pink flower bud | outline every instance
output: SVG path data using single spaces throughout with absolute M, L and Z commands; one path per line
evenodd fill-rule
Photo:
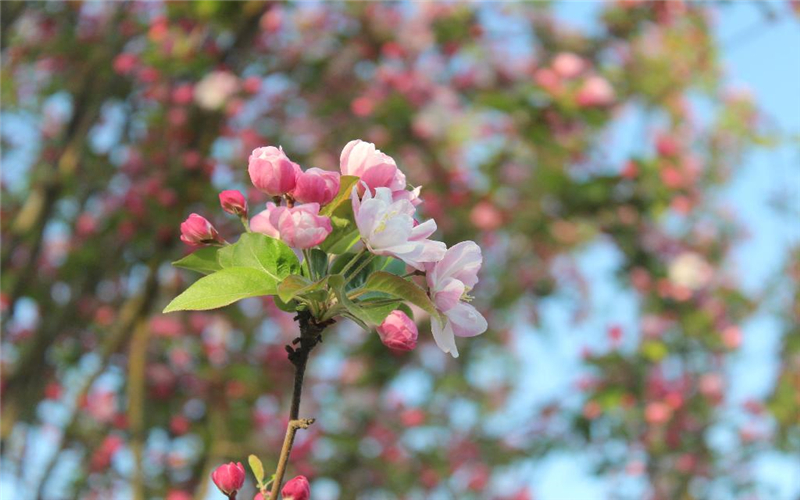
M 727 348 L 732 349 L 737 349 L 741 344 L 742 340 L 742 336 L 741 331 L 738 326 L 732 325 L 725 328 L 722 332 L 722 337 L 723 343 Z
M 561 77 L 556 72 L 549 68 L 540 68 L 535 72 L 534 77 L 535 82 L 541 87 L 552 94 L 557 94 L 562 90 Z
M 192 213 L 181 225 L 181 240 L 188 245 L 196 246 L 200 246 L 212 244 L 221 244 L 223 241 L 217 231 L 209 221 L 198 214 Z
M 403 311 L 396 310 L 391 312 L 377 329 L 377 331 L 384 345 L 394 350 L 407 351 L 413 350 L 416 346 L 418 335 L 418 330 L 416 325 Z
M 173 490 L 169 492 L 166 497 L 166 500 L 191 500 L 192 496 L 188 492 L 179 490 Z
M 587 62 L 582 58 L 574 53 L 565 52 L 563 53 L 559 53 L 553 60 L 551 66 L 554 71 L 562 78 L 570 79 L 574 78 L 584 71 L 587 66 Z
M 485 231 L 493 231 L 499 228 L 503 223 L 503 213 L 490 202 L 486 201 L 481 201 L 476 204 L 470 213 L 470 221 L 478 228 Z
M 212 472 L 212 479 L 214 483 L 220 490 L 223 494 L 230 496 L 242 488 L 245 477 L 245 470 L 242 464 L 230 462 L 230 463 L 221 465 Z
M 300 167 L 286 156 L 282 149 L 269 146 L 255 149 L 249 157 L 248 171 L 253 185 L 261 191 L 271 196 L 280 196 L 295 189 L 297 176 L 301 173 Z
M 611 105 L 615 99 L 615 92 L 607 80 L 598 76 L 591 76 L 585 80 L 578 93 L 576 99 L 579 106 L 584 107 L 599 107 Z
M 317 203 L 323 206 L 330 202 L 338 194 L 340 183 L 340 174 L 336 172 L 328 171 L 317 168 L 311 168 L 306 171 L 300 173 L 297 178 L 296 186 L 292 192 L 292 196 L 297 200 L 304 203 Z
M 310 486 L 308 480 L 303 476 L 297 476 L 286 483 L 281 491 L 282 499 L 285 500 L 308 500 L 310 497 Z
M 219 196 L 221 206 L 225 211 L 234 215 L 246 217 L 248 212 L 247 202 L 243 194 L 236 190 L 227 190 L 220 193 Z
M 139 63 L 139 58 L 135 54 L 129 53 L 121 53 L 114 59 L 113 63 L 113 67 L 116 72 L 120 74 L 127 74 L 133 71 Z
M 276 207 L 270 211 L 269 222 L 278 232 L 281 240 L 291 247 L 297 249 L 305 249 L 313 247 L 323 242 L 332 231 L 331 218 L 319 215 L 320 204 L 316 203 L 309 203 L 291 208 L 285 207 Z
M 666 423 L 670 418 L 672 414 L 672 410 L 666 403 L 660 402 L 650 402 L 645 409 L 645 420 L 649 423 L 655 425 L 660 425 Z

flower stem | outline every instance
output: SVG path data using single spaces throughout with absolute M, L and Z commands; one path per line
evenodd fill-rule
M 367 250 L 366 248 L 362 248 L 345 266 L 339 273 L 344 277 L 351 267 L 359 260 L 360 260 L 363 255 Z
M 289 422 L 274 478 L 270 496 L 270 500 L 277 500 L 297 430 L 307 428 L 314 423 L 314 419 L 298 419 L 302 392 L 302 388 L 307 361 L 311 351 L 321 340 L 321 334 L 326 327 L 334 323 L 332 319 L 320 322 L 315 319 L 309 311 L 299 311 L 295 318 L 298 322 L 300 327 L 300 337 L 293 342 L 294 346 L 299 343 L 297 349 L 287 344 L 286 348 L 290 362 L 295 366 L 295 372 Z
M 308 274 L 308 276 L 311 281 L 315 281 L 316 279 L 313 273 L 313 272 L 310 259 L 310 253 L 308 249 L 303 249 L 304 263 L 306 267 Z
M 351 281 L 360 272 L 370 263 L 375 256 L 370 254 L 361 264 L 357 266 L 355 270 L 351 273 L 349 277 L 345 277 L 344 283 L 345 285 Z

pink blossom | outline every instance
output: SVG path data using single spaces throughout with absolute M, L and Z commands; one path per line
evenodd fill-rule
M 239 80 L 237 76 L 227 71 L 214 71 L 207 75 L 197 83 L 194 89 L 194 98 L 199 107 L 209 110 L 217 110 L 222 108 L 227 102 L 231 96 L 239 90 Z
M 252 76 L 247 78 L 243 81 L 242 86 L 244 91 L 251 94 L 255 94 L 259 92 L 262 84 L 262 79 L 256 76 Z
M 365 96 L 361 96 L 354 99 L 351 104 L 351 110 L 355 115 L 360 117 L 369 116 L 373 111 L 375 107 L 375 102 L 369 97 Z
M 722 376 L 716 373 L 708 373 L 700 376 L 699 386 L 700 392 L 709 399 L 713 401 L 718 401 L 723 397 L 724 383 Z
M 194 87 L 190 84 L 182 84 L 177 86 L 176 86 L 171 95 L 173 100 L 176 104 L 183 105 L 190 103 L 193 97 L 194 93 Z
M 277 228 L 273 226 L 270 218 L 271 214 L 278 207 L 272 202 L 266 203 L 266 210 L 263 211 L 252 217 L 250 221 L 250 227 L 252 231 L 264 234 L 275 239 L 280 239 L 280 234 Z
M 435 262 L 443 257 L 446 247 L 443 243 L 427 239 L 436 229 L 436 223 L 432 220 L 416 225 L 413 216 L 416 209 L 408 199 L 393 200 L 391 191 L 387 188 L 376 188 L 374 196 L 367 188 L 361 201 L 354 186 L 351 196 L 355 220 L 362 239 L 369 250 L 374 254 L 392 256 L 419 270 L 423 270 L 425 263 Z
M 215 485 L 219 488 L 222 493 L 229 496 L 242 488 L 245 477 L 245 470 L 241 463 L 231 463 L 221 465 L 212 472 L 212 479 Z
M 296 179 L 296 185 L 291 194 L 297 200 L 304 203 L 317 203 L 322 206 L 328 204 L 338 194 L 340 183 L 340 174 L 336 172 L 328 171 L 317 168 L 312 168 L 300 173 Z
M 300 167 L 286 156 L 282 149 L 269 146 L 255 149 L 249 157 L 248 170 L 253 185 L 261 191 L 271 196 L 280 196 L 295 189 L 297 177 L 302 173 Z
M 219 194 L 220 203 L 223 210 L 234 215 L 247 217 L 248 209 L 246 200 L 243 194 L 236 190 L 225 190 Z
M 571 79 L 577 77 L 587 66 L 587 62 L 579 56 L 573 53 L 568 52 L 558 53 L 553 60 L 551 66 L 554 71 L 562 78 Z
M 310 497 L 310 486 L 306 476 L 297 476 L 286 483 L 281 491 L 282 499 L 285 500 L 308 500 Z
M 591 76 L 584 81 L 578 92 L 576 99 L 579 106 L 584 107 L 599 107 L 611 105 L 615 99 L 615 93 L 611 85 L 605 78 L 598 76 Z
M 485 201 L 481 201 L 474 206 L 470 213 L 470 221 L 478 228 L 485 231 L 494 231 L 502 225 L 503 221 L 503 214 L 491 202 Z
M 180 239 L 186 244 L 194 246 L 200 246 L 214 244 L 222 244 L 224 242 L 212 224 L 207 219 L 197 214 L 193 213 L 180 225 L 181 235 Z
M 192 495 L 185 491 L 179 490 L 173 490 L 169 492 L 166 497 L 166 500 L 192 500 Z
M 602 407 L 598 402 L 594 401 L 587 401 L 583 408 L 582 413 L 585 418 L 589 420 L 594 420 L 602 414 Z
M 406 177 L 398 168 L 393 158 L 376 149 L 374 144 L 358 140 L 352 140 L 344 148 L 340 157 L 340 167 L 342 175 L 350 175 L 359 177 L 364 184 L 371 189 L 382 188 L 388 188 L 393 192 L 406 190 Z
M 269 220 L 272 227 L 278 231 L 280 239 L 292 248 L 305 249 L 313 247 L 323 242 L 332 231 L 330 218 L 318 215 L 320 207 L 318 203 L 309 203 L 291 208 L 287 207 L 276 207 L 270 211 Z
M 666 423 L 672 415 L 672 408 L 664 402 L 650 402 L 645 409 L 645 419 L 648 423 L 658 425 Z
M 722 340 L 724 345 L 729 349 L 737 349 L 741 345 L 742 337 L 741 331 L 739 327 L 735 325 L 731 325 L 723 329 L 722 334 Z
M 125 52 L 120 54 L 114 59 L 113 64 L 114 71 L 120 74 L 127 74 L 133 71 L 139 63 L 139 59 L 137 55 L 130 53 Z
M 432 332 L 437 345 L 446 353 L 450 353 L 454 357 L 459 357 L 455 342 L 455 336 L 464 337 L 473 337 L 485 332 L 488 327 L 486 320 L 472 305 L 464 301 L 468 293 L 478 282 L 477 274 L 482 264 L 481 249 L 473 241 L 466 241 L 457 244 L 447 250 L 442 259 L 434 264 L 426 264 L 428 288 L 430 296 L 437 308 L 445 317 L 444 323 L 435 318 L 432 322 Z
M 418 330 L 416 324 L 403 312 L 399 310 L 395 310 L 390 313 L 377 329 L 379 335 L 383 344 L 392 349 L 402 351 L 408 351 L 412 350 L 416 347 L 418 335 Z
M 534 79 L 536 83 L 547 91 L 553 94 L 557 94 L 562 88 L 560 76 L 556 72 L 549 68 L 539 68 L 534 75 Z

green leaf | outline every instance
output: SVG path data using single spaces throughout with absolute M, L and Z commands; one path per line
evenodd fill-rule
M 401 276 L 405 274 L 407 266 L 403 261 L 390 257 L 383 257 L 380 261 L 382 266 L 376 269 L 381 270 L 397 275 Z
M 285 312 L 291 313 L 295 313 L 298 309 L 298 303 L 295 301 L 285 302 L 281 300 L 279 296 L 274 297 L 275 304 L 279 309 Z
M 341 254 L 346 252 L 358 241 L 359 235 L 355 224 L 350 195 L 352 188 L 360 178 L 352 176 L 342 176 L 340 180 L 340 191 L 331 203 L 327 205 L 321 210 L 320 214 L 330 217 L 332 226 L 332 232 L 319 247 L 324 251 L 331 254 Z
M 329 216 L 335 212 L 338 208 L 344 204 L 351 206 L 350 199 L 353 186 L 359 181 L 359 177 L 346 175 L 340 177 L 340 187 L 339 191 L 332 201 L 320 210 L 320 215 Z
M 298 294 L 297 292 L 305 288 L 306 287 L 314 284 L 313 282 L 301 275 L 290 275 L 283 280 L 278 287 L 277 292 L 278 297 L 283 301 L 288 303 L 295 298 Z
M 395 308 L 405 313 L 410 319 L 414 320 L 414 316 L 413 312 L 410 307 L 406 304 L 405 303 L 401 303 Z
M 328 255 L 324 251 L 314 248 L 309 251 L 310 258 L 309 263 L 313 277 L 325 277 L 328 273 Z
M 371 299 L 358 302 L 357 304 L 361 309 L 363 316 L 369 319 L 369 322 L 379 326 L 393 310 L 404 307 L 408 307 L 399 300 L 388 302 L 384 299 Z
M 233 267 L 222 270 L 201 278 L 169 303 L 163 312 L 165 313 L 184 310 L 206 310 L 220 308 L 242 299 L 257 296 L 272 295 L 276 294 L 277 282 L 272 275 L 256 269 L 241 267 Z
M 335 257 L 332 262 L 330 268 L 330 274 L 341 274 L 341 272 L 347 265 L 357 254 L 357 252 L 346 252 Z M 355 263 L 350 267 L 355 269 Z
M 299 296 L 301 297 L 316 291 L 321 291 L 327 281 L 327 277 L 315 282 L 313 282 L 302 276 L 296 275 L 290 275 L 282 281 L 277 290 L 278 297 L 284 302 L 287 303 L 293 300 Z
M 344 277 L 340 274 L 328 276 L 328 282 L 336 295 L 339 302 L 347 312 L 346 316 L 350 318 L 366 330 L 369 330 L 371 321 L 369 315 L 361 310 L 361 308 L 347 297 L 347 293 L 344 288 Z
M 331 287 L 335 292 L 340 304 L 344 307 L 347 313 L 346 315 L 358 323 L 363 328 L 369 330 L 372 326 L 380 325 L 387 316 L 394 310 L 401 306 L 403 302 L 399 299 L 395 300 L 387 300 L 387 296 L 358 301 L 353 301 L 347 296 L 347 292 L 344 285 L 344 277 L 340 274 L 328 276 L 328 281 Z
M 373 272 L 381 269 L 384 264 L 383 257 L 377 257 L 369 253 L 355 252 L 348 252 L 341 255 L 334 260 L 331 266 L 331 274 L 339 274 L 354 258 L 358 257 L 358 261 L 352 263 L 349 268 L 348 274 L 357 269 L 368 259 L 373 259 L 358 274 L 350 277 L 344 288 L 348 291 L 363 285 L 368 275 Z
M 419 307 L 429 313 L 433 318 L 440 318 L 439 313 L 425 291 L 416 284 L 393 274 L 384 271 L 380 271 L 372 274 L 367 280 L 363 288 L 365 290 L 385 293 L 411 303 Z
M 659 361 L 668 355 L 668 350 L 666 346 L 663 342 L 655 340 L 647 341 L 642 344 L 640 349 L 645 358 L 653 362 L 657 362 Z
M 217 259 L 218 247 L 205 247 L 197 250 L 181 259 L 173 262 L 172 265 L 178 267 L 206 274 L 212 273 L 221 269 Z
M 276 285 L 287 276 L 291 274 L 299 274 L 300 270 L 299 260 L 292 250 L 284 243 L 278 240 L 259 233 L 247 233 L 242 235 L 236 243 L 221 248 L 217 253 L 218 261 L 222 268 L 243 267 L 257 269 L 271 276 Z
M 259 458 L 251 453 L 248 458 L 249 465 L 258 483 L 259 487 L 263 484 L 264 474 L 264 470 L 263 465 Z
M 330 215 L 332 231 L 322 243 L 319 248 L 330 254 L 341 254 L 346 252 L 359 240 L 359 233 L 354 220 L 353 207 L 347 204 L 341 206 L 336 212 Z

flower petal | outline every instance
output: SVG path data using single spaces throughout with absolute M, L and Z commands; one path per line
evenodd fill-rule
M 465 290 L 464 284 L 458 280 L 449 278 L 438 284 L 440 287 L 433 292 L 433 300 L 438 310 L 445 313 L 460 303 L 461 298 Z
M 484 317 L 469 303 L 459 302 L 456 306 L 444 313 L 450 321 L 452 330 L 454 334 L 460 337 L 473 337 L 483 333 L 488 329 L 488 324 Z
M 455 343 L 455 339 L 452 328 L 448 320 L 443 326 L 439 319 L 434 318 L 431 323 L 432 333 L 437 346 L 445 353 L 450 353 L 454 358 L 458 358 L 458 351 Z

